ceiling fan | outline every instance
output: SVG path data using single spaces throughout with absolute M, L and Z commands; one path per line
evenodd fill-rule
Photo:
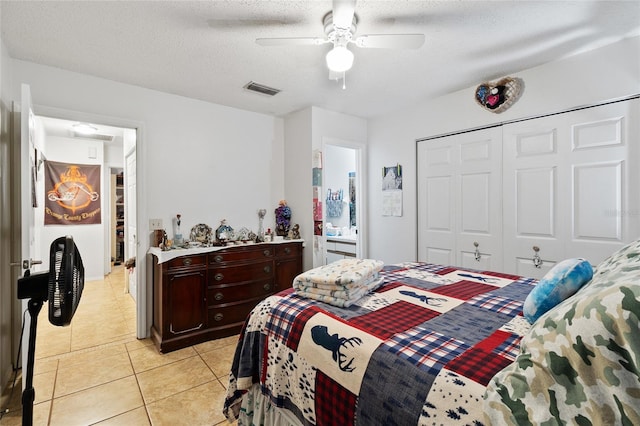
M 350 43 L 360 48 L 394 48 L 417 49 L 423 45 L 425 38 L 424 34 L 374 34 L 355 36 L 358 20 L 355 11 L 356 0 L 333 0 L 332 10 L 323 17 L 323 24 L 326 38 L 308 37 L 262 38 L 256 39 L 256 43 L 263 46 L 302 45 L 319 45 L 333 43 L 333 48 L 326 54 L 326 62 L 330 72 L 329 78 L 333 80 L 343 79 L 343 89 L 345 73 L 353 66 L 354 56 L 352 51 L 347 48 Z

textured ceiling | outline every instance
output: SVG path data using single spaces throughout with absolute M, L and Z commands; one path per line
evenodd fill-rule
M 301 1 L 229 0 L 225 1 L 4 1 L 0 2 L 2 39 L 12 57 L 197 99 L 278 116 L 312 105 L 365 118 L 379 116 L 433 97 L 516 73 L 525 69 L 640 34 L 640 1 L 411 1 L 359 0 L 355 9 L 360 22 L 356 34 L 425 33 L 427 42 L 418 50 L 362 49 L 354 47 L 355 63 L 346 76 L 346 91 L 339 82 L 329 81 L 324 56 L 330 45 L 315 46 L 261 47 L 254 42 L 258 37 L 324 37 L 322 18 L 332 7 L 331 0 Z M 269 97 L 248 92 L 242 88 L 250 80 L 282 90 L 277 96 Z

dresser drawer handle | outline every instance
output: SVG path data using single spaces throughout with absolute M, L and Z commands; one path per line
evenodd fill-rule
M 215 294 L 214 297 L 215 300 L 218 301 L 222 300 L 224 297 L 223 293 L 219 292 Z
M 216 281 L 220 281 L 223 280 L 224 276 L 222 273 L 219 273 L 215 274 L 214 278 Z
M 268 265 L 264 267 L 263 270 L 266 273 L 270 273 L 271 271 L 271 267 Z
M 216 255 L 214 258 L 214 261 L 220 263 L 218 262 L 222 262 L 223 258 L 224 257 L 220 255 Z
M 266 256 L 270 256 L 271 254 L 270 250 L 266 249 L 263 251 L 263 255 Z
M 264 290 L 266 291 L 270 291 L 272 287 L 270 283 L 267 283 L 263 285 Z
M 291 253 L 291 249 L 288 247 L 287 246 L 284 250 L 285 254 L 289 254 Z
M 218 322 L 223 320 L 224 317 L 222 313 L 217 313 L 216 315 L 215 313 L 214 320 Z
M 191 258 L 186 258 L 184 259 L 183 260 L 183 264 L 187 266 L 191 265 L 193 261 Z

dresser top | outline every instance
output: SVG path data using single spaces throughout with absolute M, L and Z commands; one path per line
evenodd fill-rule
M 302 243 L 304 248 L 304 239 L 298 239 L 296 240 L 283 240 L 261 243 L 249 243 L 236 245 L 203 247 L 185 248 L 174 248 L 164 251 L 157 247 L 150 247 L 148 253 L 157 257 L 159 265 L 160 264 L 178 257 L 192 255 L 208 253 L 235 247 L 246 247 L 285 244 L 290 243 Z

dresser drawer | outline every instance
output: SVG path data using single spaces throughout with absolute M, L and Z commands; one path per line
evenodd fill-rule
M 169 271 L 170 270 L 188 268 L 193 268 L 202 266 L 206 266 L 207 256 L 205 255 L 196 255 L 194 256 L 183 256 L 172 259 L 167 262 Z
M 290 244 L 280 244 L 276 245 L 275 250 L 276 257 L 297 256 L 301 255 L 302 249 L 302 243 L 292 243 Z
M 264 260 L 266 261 L 256 262 L 239 266 L 218 267 L 210 268 L 208 276 L 209 285 L 216 285 L 230 283 L 238 283 L 269 279 L 273 277 L 273 260 Z
M 239 285 L 235 284 L 216 286 L 209 286 L 207 293 L 207 302 L 209 306 L 218 304 L 223 304 L 250 299 L 258 297 L 263 298 L 271 294 L 275 291 L 275 286 L 273 280 L 268 280 Z
M 274 251 L 273 247 L 264 245 L 266 246 L 258 246 L 248 249 L 242 248 L 238 249 L 222 250 L 208 254 L 208 259 L 210 265 L 223 264 L 230 262 L 236 262 L 240 261 L 244 262 L 249 261 L 253 261 L 263 259 L 273 259 Z
M 260 298 L 251 300 L 240 303 L 221 306 L 210 306 L 208 310 L 208 326 L 213 327 L 222 326 L 228 324 L 240 322 L 244 322 L 251 310 L 263 299 Z

